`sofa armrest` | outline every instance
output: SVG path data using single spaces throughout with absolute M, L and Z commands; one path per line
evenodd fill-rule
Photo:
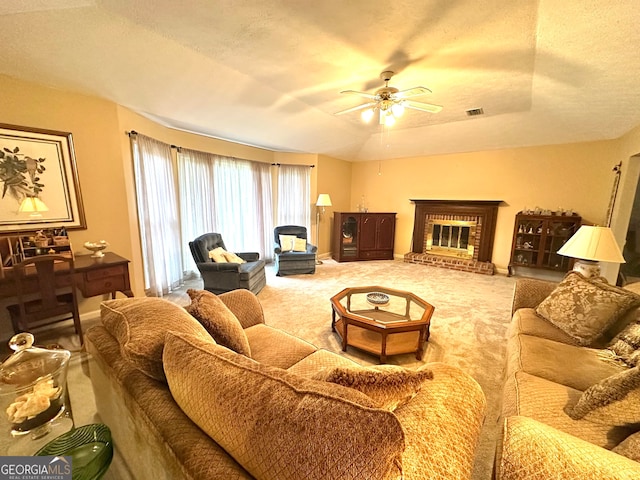
M 550 479 L 609 480 L 630 480 L 640 478 L 640 464 L 634 461 L 527 417 L 516 416 L 505 418 L 500 466 L 496 476 L 496 480 L 546 480 Z
M 238 319 L 244 329 L 261 323 L 265 324 L 263 310 L 261 305 L 255 294 L 248 290 L 244 289 L 239 289 L 217 295 Z
M 535 308 L 554 290 L 558 283 L 556 282 L 524 277 L 517 279 L 515 284 L 512 305 L 512 314 L 517 310 L 521 308 Z

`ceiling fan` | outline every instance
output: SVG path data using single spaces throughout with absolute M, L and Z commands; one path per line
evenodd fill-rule
M 368 102 L 336 113 L 334 115 L 340 115 L 362 110 L 362 118 L 365 122 L 369 122 L 374 116 L 377 110 L 379 113 L 379 124 L 387 126 L 392 126 L 395 122 L 404 112 L 406 108 L 432 113 L 437 113 L 442 110 L 442 106 L 410 100 L 410 98 L 431 93 L 430 89 L 420 86 L 401 91 L 396 88 L 389 86 L 389 81 L 394 76 L 394 71 L 385 71 L 380 74 L 380 78 L 385 82 L 385 86 L 378 89 L 374 94 L 350 90 L 341 91 L 340 94 L 356 95 L 368 99 Z

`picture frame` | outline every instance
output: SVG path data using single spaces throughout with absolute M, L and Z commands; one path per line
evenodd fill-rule
M 76 163 L 72 134 L 66 132 L 19 126 L 0 123 L 0 234 L 38 230 L 44 228 L 87 229 Z

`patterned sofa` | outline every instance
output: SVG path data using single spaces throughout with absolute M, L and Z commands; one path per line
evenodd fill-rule
M 527 479 L 640 479 L 640 380 L 639 367 L 630 367 L 612 352 L 622 346 L 630 354 L 640 332 L 638 321 L 640 284 L 631 285 L 624 289 L 610 286 L 599 279 L 587 279 L 572 271 L 560 284 L 529 278 L 517 278 L 513 301 L 513 315 L 509 330 L 502 409 L 503 433 L 497 448 L 495 477 L 502 480 Z M 633 335 L 636 339 L 626 344 Z
M 189 479 L 377 479 L 470 478 L 485 408 L 485 398 L 479 386 L 470 376 L 456 368 L 442 363 L 427 364 L 414 371 L 395 366 L 362 367 L 342 356 L 323 350 L 280 330 L 265 325 L 262 310 L 256 296 L 246 290 L 237 290 L 216 296 L 208 292 L 191 290 L 192 304 L 185 309 L 161 299 L 143 298 L 108 300 L 101 305 L 102 324 L 87 330 L 85 344 L 90 356 L 90 375 L 101 420 L 110 427 L 118 455 L 126 463 L 131 479 Z

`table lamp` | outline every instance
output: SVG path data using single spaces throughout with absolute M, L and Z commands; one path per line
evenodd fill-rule
M 38 197 L 30 196 L 26 196 L 21 203 L 18 212 L 21 213 L 29 213 L 31 217 L 42 217 L 42 213 L 39 212 L 45 212 L 49 210 L 47 206 Z
M 319 239 L 320 217 L 320 206 L 322 209 L 322 214 L 324 214 L 327 206 L 332 206 L 332 203 L 329 194 L 319 194 L 316 204 L 317 209 L 316 214 L 317 218 L 316 235 L 316 245 L 319 249 Z M 322 264 L 322 261 L 319 260 L 317 256 L 317 250 L 316 253 L 316 265 Z
M 577 259 L 573 269 L 586 277 L 595 277 L 599 276 L 601 271 L 600 262 L 625 263 L 624 258 L 617 244 L 611 229 L 607 227 L 597 226 L 587 226 L 583 225 L 578 230 L 556 253 Z

